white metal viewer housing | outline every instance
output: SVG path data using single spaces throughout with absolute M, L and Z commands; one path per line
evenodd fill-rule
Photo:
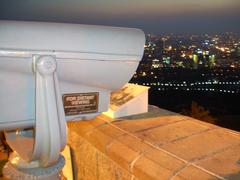
M 6 175 L 11 170 L 26 178 L 57 178 L 57 173 L 64 163 L 59 155 L 66 143 L 66 120 L 90 119 L 100 113 L 108 110 L 110 95 L 111 92 L 120 88 L 129 81 L 136 69 L 142 57 L 144 49 L 145 37 L 142 31 L 137 29 L 113 27 L 71 24 L 10 21 L 0 21 L 0 130 L 4 130 L 9 144 L 16 152 L 12 157 L 5 170 Z M 49 171 L 44 170 L 43 167 L 50 167 Z M 13 162 L 18 165 L 11 168 Z

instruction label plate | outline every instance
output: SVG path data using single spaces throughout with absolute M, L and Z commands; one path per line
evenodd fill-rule
M 94 113 L 98 111 L 99 95 L 99 93 L 97 92 L 91 92 L 89 93 L 80 93 L 64 94 L 63 97 L 63 102 L 65 114 L 67 116 L 77 115 L 81 114 L 90 113 Z

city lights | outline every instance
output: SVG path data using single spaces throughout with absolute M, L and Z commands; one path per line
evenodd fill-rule
M 143 60 L 139 67 L 137 72 L 132 81 L 143 85 L 150 86 L 153 90 L 162 91 L 186 91 L 192 92 L 199 91 L 209 93 L 229 93 L 233 94 L 240 93 L 239 79 L 240 69 L 240 43 L 235 43 L 240 41 L 239 36 L 233 33 L 228 33 L 224 35 L 180 35 L 182 36 L 174 35 L 165 35 L 164 37 L 152 35 L 147 35 L 147 42 L 145 46 L 145 52 Z

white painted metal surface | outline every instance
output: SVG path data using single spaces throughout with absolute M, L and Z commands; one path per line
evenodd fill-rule
M 142 56 L 145 40 L 144 33 L 138 29 L 114 27 L 76 24 L 50 23 L 11 21 L 0 21 L 0 49 L 23 51 L 44 51 L 69 52 L 84 53 L 89 54 L 97 59 L 107 60 L 104 58 L 100 58 L 105 55 L 119 56 L 135 56 L 134 60 L 139 61 L 138 57 Z M 98 55 L 102 53 L 102 56 Z M 120 57 L 118 60 L 122 60 Z
M 5 130 L 6 138 L 9 144 L 17 154 L 8 164 L 5 169 L 7 176 L 12 172 L 18 173 L 12 177 L 24 176 L 29 178 L 28 174 L 34 169 L 34 178 L 40 179 L 48 176 L 48 171 L 44 171 L 43 175 L 38 176 L 39 168 L 44 167 L 51 167 L 55 170 L 53 174 L 49 173 L 49 177 L 51 176 L 58 177 L 59 168 L 54 166 L 59 163 L 59 156 L 66 144 L 66 120 L 85 119 L 92 118 L 98 114 L 108 109 L 110 92 L 120 88 L 130 79 L 137 67 L 142 56 L 145 38 L 142 31 L 135 29 L 69 24 L 47 23 L 4 21 L 0 21 L 0 130 Z M 79 111 L 78 109 L 83 101 L 76 101 L 77 105 L 67 104 L 64 98 L 73 96 L 77 94 L 76 98 L 93 98 L 93 109 L 88 110 L 88 103 L 86 106 L 87 111 Z M 20 160 L 15 165 L 15 170 L 12 165 L 18 159 L 18 155 Z M 69 112 L 65 111 L 67 107 L 70 108 Z M 91 94 L 83 96 L 78 94 Z M 11 131 L 15 129 L 20 129 L 16 131 Z
M 6 131 L 5 133 L 8 144 L 15 150 L 22 160 L 26 162 L 30 162 L 37 161 L 37 164 L 41 167 L 48 167 L 54 165 L 58 161 L 60 152 L 63 150 L 66 144 L 66 122 L 63 107 L 62 98 L 60 93 L 58 79 L 56 71 L 57 65 L 56 60 L 54 56 L 33 56 L 33 70 L 35 74 L 35 82 L 36 106 L 35 104 L 36 112 L 36 118 L 35 122 L 34 135 L 32 130 L 21 131 L 21 133 L 12 131 Z
M 65 117 L 69 120 L 84 118 L 89 118 L 107 110 L 109 101 L 109 93 L 122 87 L 131 77 L 142 57 L 145 40 L 144 34 L 141 30 L 128 28 L 122 28 L 99 26 L 68 24 L 28 22 L 4 21 L 0 21 L 0 82 L 1 86 L 0 91 L 0 129 L 29 127 L 33 126 L 35 119 L 35 80 L 32 65 L 32 57 L 35 55 L 48 55 L 56 57 L 57 65 L 57 72 L 61 94 L 85 92 L 99 92 L 99 105 L 97 113 Z
M 20 167 L 24 169 L 25 163 L 23 161 L 28 162 L 24 171 L 20 170 L 19 173 L 30 172 L 34 168 L 54 166 L 59 159 L 60 152 L 64 147 L 66 143 L 66 120 L 83 119 L 91 118 L 108 109 L 110 92 L 120 88 L 130 79 L 137 67 L 142 56 L 145 38 L 142 31 L 135 29 L 69 24 L 4 21 L 0 21 L 0 113 L 0 130 L 5 130 L 8 143 L 15 150 L 22 161 L 18 161 L 15 167 Z M 68 116 L 64 114 L 62 98 L 66 94 L 73 94 L 76 93 L 93 93 L 97 94 L 95 104 L 98 103 L 95 111 L 88 113 L 81 113 Z M 29 128 L 35 127 L 32 129 L 13 131 L 6 131 L 16 129 Z

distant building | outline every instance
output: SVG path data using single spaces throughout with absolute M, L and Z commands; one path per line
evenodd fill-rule
M 215 55 L 210 55 L 209 58 L 209 67 L 212 68 L 214 67 L 216 63 L 216 59 Z
M 194 54 L 193 57 L 193 69 L 198 69 L 198 65 L 199 61 L 198 59 L 198 55 Z

